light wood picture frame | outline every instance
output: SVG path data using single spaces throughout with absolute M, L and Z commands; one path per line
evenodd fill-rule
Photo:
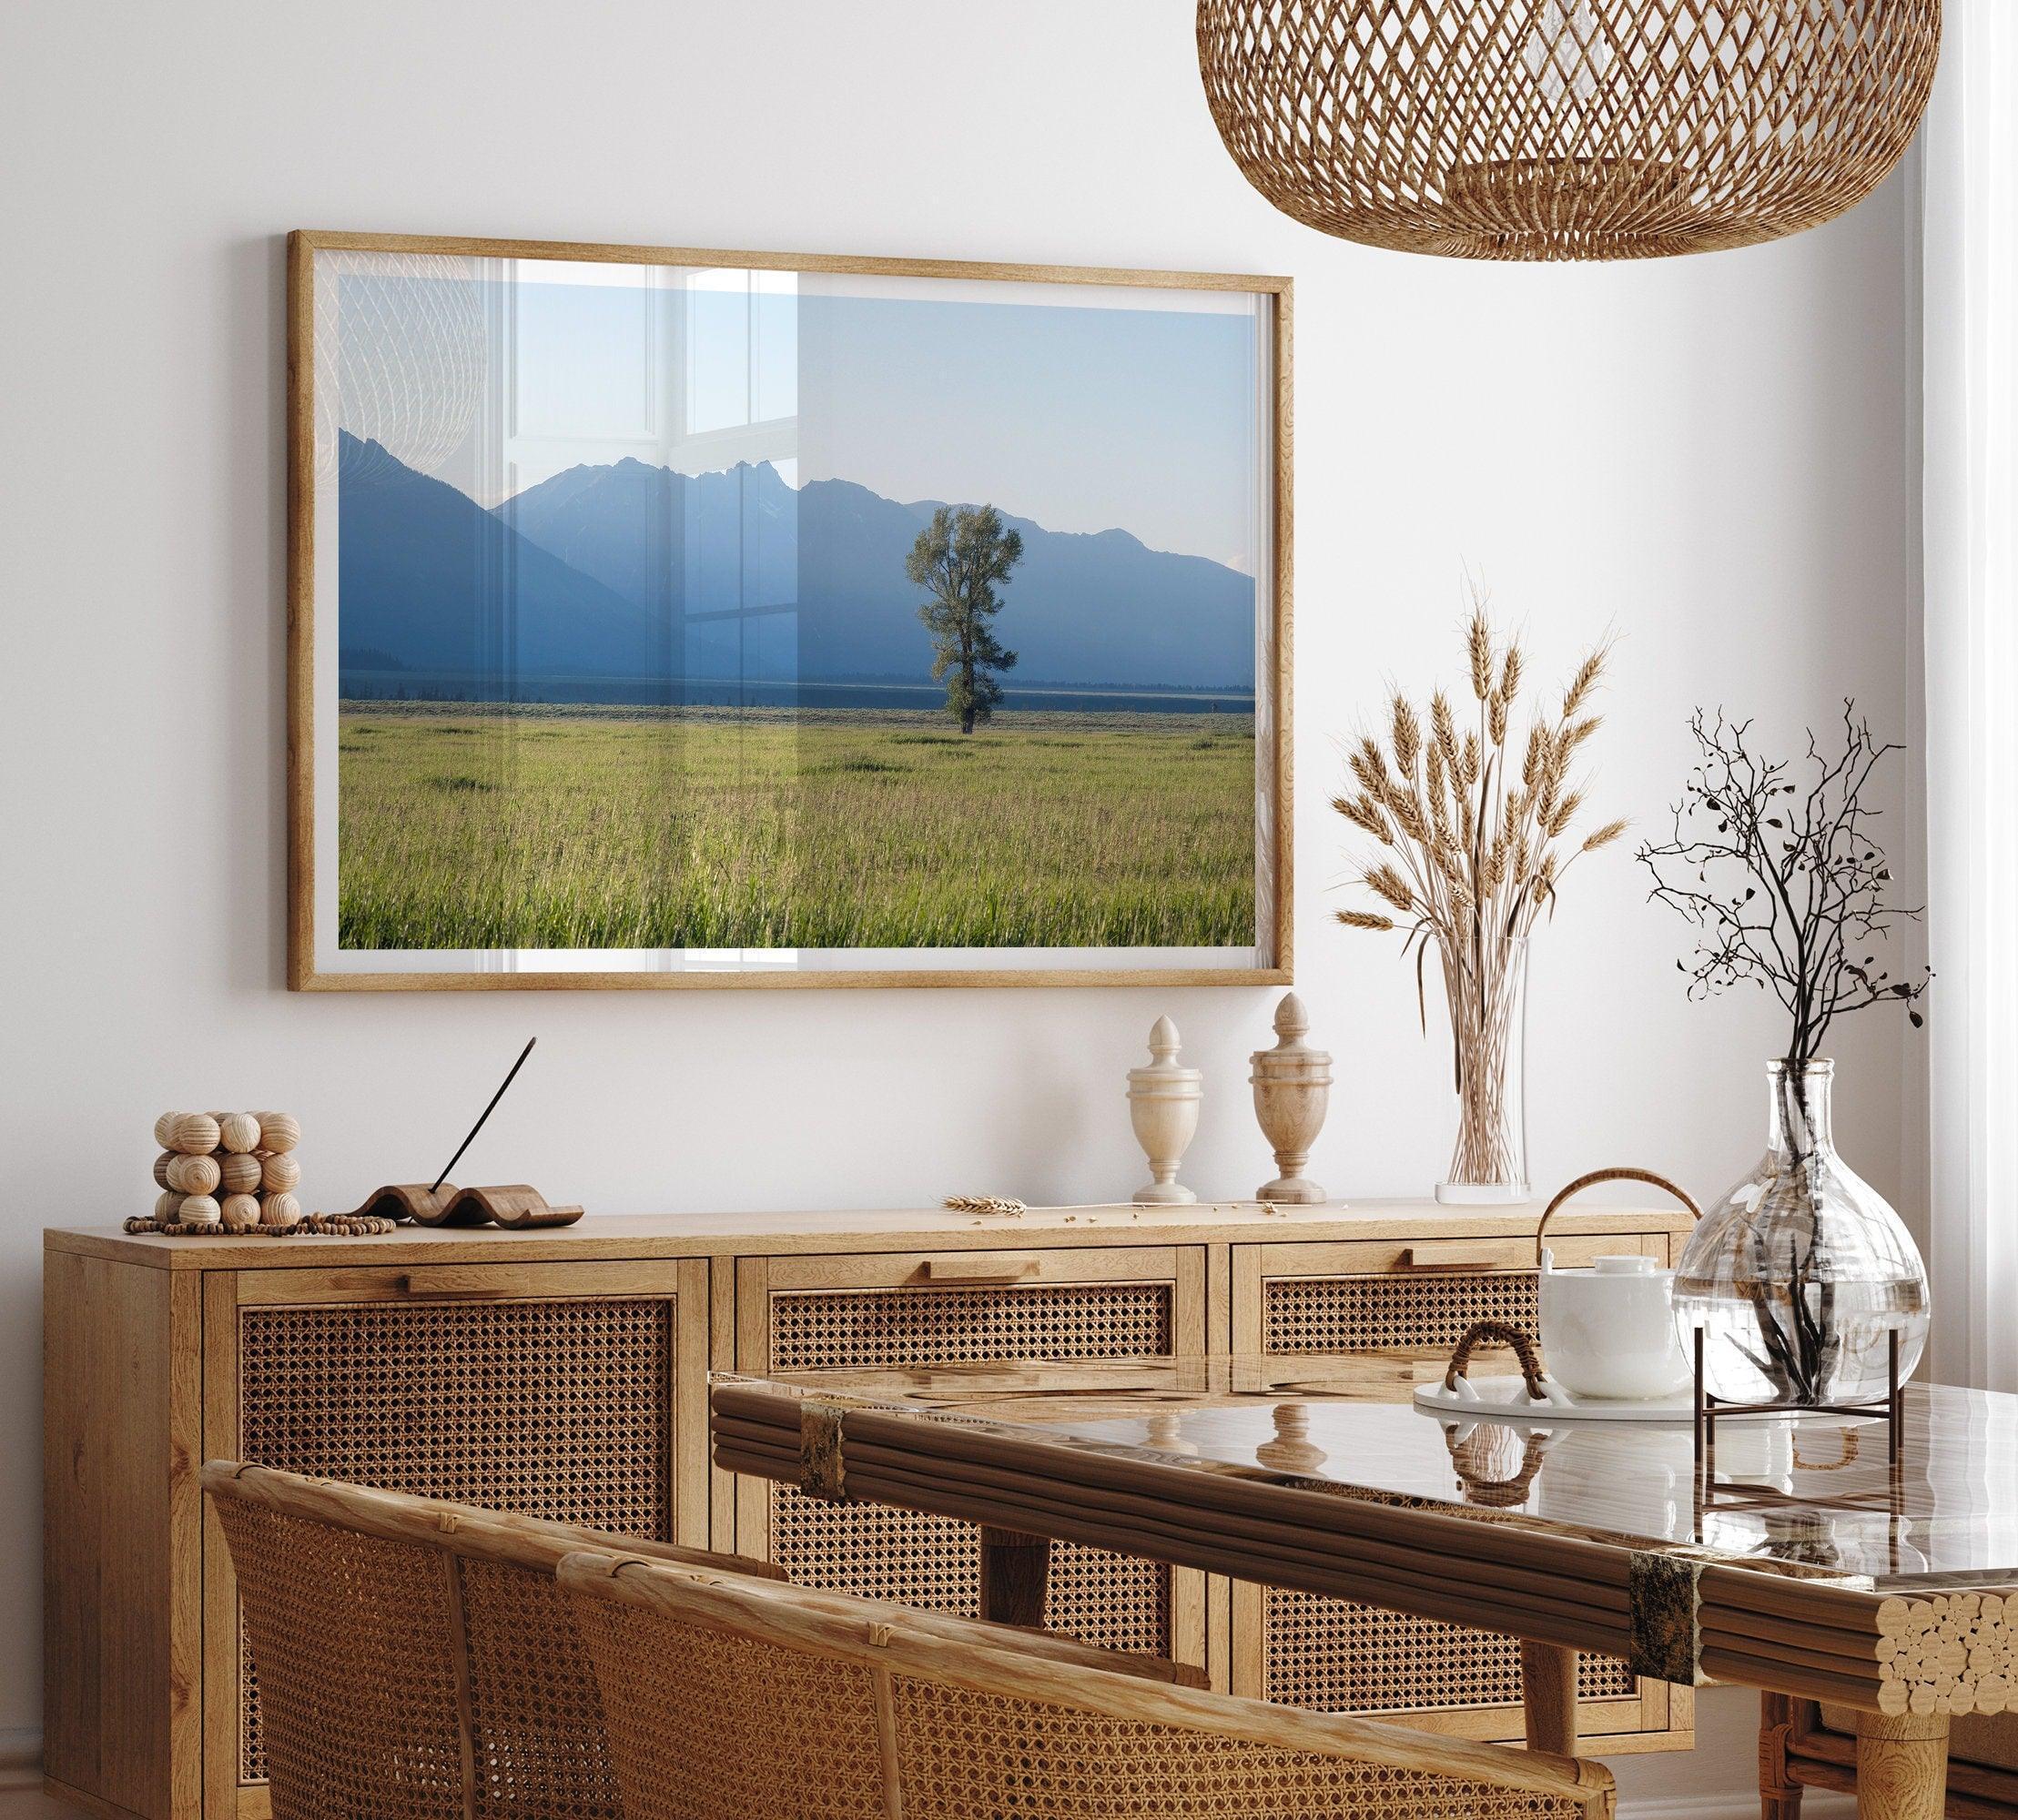
M 1286 278 L 302 231 L 289 237 L 289 986 L 305 991 L 973 986 L 1271 985 L 1292 980 L 1292 281 Z

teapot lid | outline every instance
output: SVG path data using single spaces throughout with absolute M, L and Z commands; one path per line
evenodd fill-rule
M 1593 1274 L 1610 1276 L 1642 1276 L 1655 1274 L 1658 1268 L 1653 1258 L 1639 1254 L 1599 1255 L 1593 1259 Z

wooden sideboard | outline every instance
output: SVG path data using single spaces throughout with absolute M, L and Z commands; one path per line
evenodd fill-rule
M 713 1471 L 706 1451 L 706 1371 L 953 1360 L 1259 1351 L 1363 1353 L 1370 1387 L 1398 1399 L 1479 1314 L 1534 1320 L 1533 1208 L 1455 1211 L 1412 1201 L 1260 1211 L 1250 1207 L 1033 1211 L 1012 1220 L 930 1210 L 779 1215 L 601 1217 L 556 1232 L 404 1228 L 379 1239 L 170 1239 L 78 1229 L 46 1234 L 46 1774 L 51 1790 L 107 1815 L 211 1820 L 268 1815 L 256 1686 L 243 1655 L 229 1557 L 197 1488 L 201 1461 L 220 1456 L 768 1557 L 798 1579 L 915 1603 L 970 1610 L 978 1593 L 974 1533 L 946 1520 L 812 1502 L 789 1489 Z M 1204 1663 L 1215 1686 L 1276 1701 L 1384 1714 L 1471 1737 L 1517 1739 L 1522 1732 L 1517 1646 L 1498 1637 L 1077 1549 L 1060 1549 L 1052 1568 L 1051 1621 L 1092 1639 Z M 1581 1668 L 1582 1732 L 1595 1754 L 1687 1746 L 1693 1737 L 1689 1694 L 1591 1658 Z M 1550 1226 L 1558 1263 L 1632 1249 L 1670 1263 L 1688 1221 L 1666 1211 L 1573 1208 Z

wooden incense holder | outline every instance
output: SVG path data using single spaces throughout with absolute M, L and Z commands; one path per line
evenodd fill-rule
M 450 1203 L 445 1224 L 480 1223 L 485 1218 L 506 1228 L 518 1229 L 564 1227 L 580 1220 L 585 1209 L 580 1205 L 550 1206 L 536 1188 L 522 1184 L 466 1188 Z
M 461 1192 L 451 1184 L 443 1182 L 434 1188 L 420 1184 L 388 1185 L 374 1190 L 350 1217 L 389 1218 L 397 1221 L 409 1220 L 426 1227 L 448 1224 L 447 1212 Z M 462 1224 L 482 1223 L 482 1215 L 477 1214 L 456 1223 Z
M 492 1223 L 511 1230 L 563 1227 L 581 1219 L 584 1210 L 580 1205 L 551 1207 L 538 1190 L 524 1183 L 459 1189 L 445 1181 L 435 1188 L 416 1184 L 389 1185 L 373 1191 L 352 1217 L 408 1219 L 423 1226 L 472 1227 Z

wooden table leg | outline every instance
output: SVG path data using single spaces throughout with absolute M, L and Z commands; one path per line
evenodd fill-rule
M 1043 1627 L 1051 1543 L 1047 1538 L 983 1525 L 980 1530 L 980 1614 L 984 1620 L 1036 1628 Z
M 1788 1758 L 1794 1715 L 1794 1702 L 1788 1696 L 1769 1692 L 1762 1694 L 1759 1751 L 1759 1791 L 1762 1820 L 1800 1820 L 1804 1788 L 1790 1774 Z
M 1578 1740 L 1578 1718 L 1577 1700 L 1577 1651 L 1568 1648 L 1523 1640 L 1520 1646 L 1526 1747 L 1567 1756 L 1577 1754 Z
M 1893 1717 L 1861 1712 L 1857 1714 L 1857 1811 L 1863 1820 L 1942 1820 L 1945 1806 L 1950 1723 L 1946 1715 L 1903 1715 Z

